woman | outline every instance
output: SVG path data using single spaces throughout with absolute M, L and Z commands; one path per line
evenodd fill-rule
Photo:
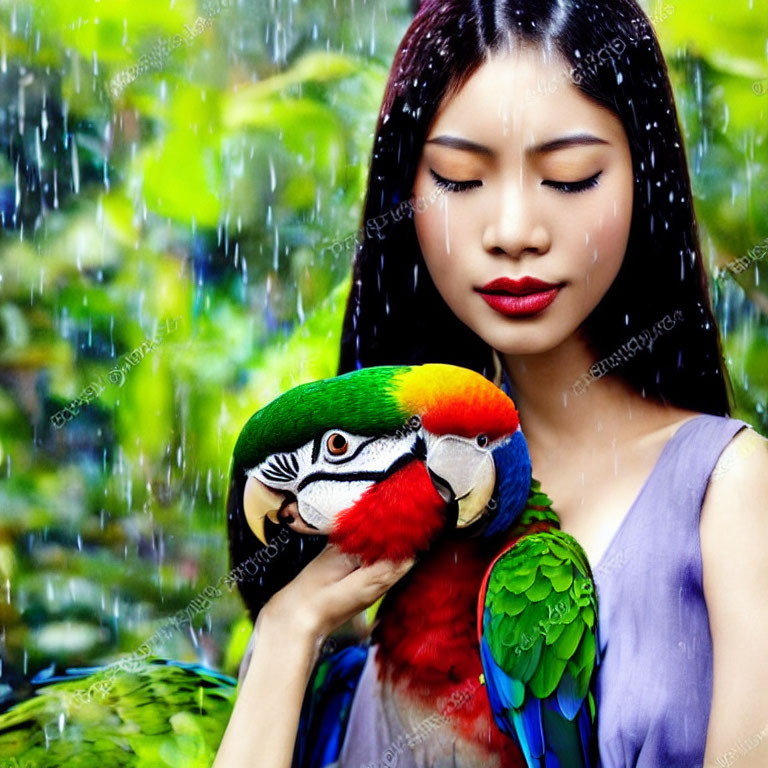
M 742 745 L 768 723 L 768 668 L 762 661 L 768 638 L 768 565 L 761 548 L 768 539 L 768 449 L 744 422 L 729 418 L 729 393 L 701 257 L 683 145 L 665 64 L 647 19 L 633 0 L 562 2 L 542 0 L 427 0 L 408 29 L 395 59 L 378 123 L 364 211 L 365 238 L 359 250 L 343 333 L 340 372 L 371 365 L 441 361 L 473 368 L 505 385 L 519 409 L 536 476 L 561 517 L 562 528 L 580 540 L 595 570 L 600 608 L 600 642 L 604 657 L 597 683 L 600 762 L 605 768 L 729 764 L 735 744 L 744 768 L 768 763 L 767 747 Z M 266 604 L 255 626 L 253 656 L 216 765 L 289 766 L 303 692 L 323 636 L 384 592 L 410 566 L 357 568 L 329 547 Z M 355 698 L 340 766 L 382 757 L 369 663 L 369 693 Z M 403 215 L 404 200 L 417 199 L 413 218 Z

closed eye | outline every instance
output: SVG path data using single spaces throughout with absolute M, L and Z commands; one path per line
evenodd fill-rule
M 559 182 L 551 180 L 542 180 L 542 185 L 550 186 L 563 192 L 568 193 L 576 193 L 581 192 L 598 184 L 598 179 L 602 172 L 602 170 L 587 179 L 570 182 Z
M 578 193 L 597 185 L 602 171 L 601 171 L 586 179 L 569 182 L 560 182 L 552 180 L 543 180 L 542 185 L 549 186 L 565 193 Z M 461 192 L 481 186 L 483 181 L 477 180 L 458 181 L 447 179 L 438 174 L 430 168 L 430 172 L 438 186 L 448 191 L 457 192 Z
M 438 186 L 452 192 L 461 192 L 475 187 L 482 186 L 482 181 L 477 180 L 459 181 L 450 180 L 443 177 L 436 173 L 434 170 L 430 169 L 430 172 Z

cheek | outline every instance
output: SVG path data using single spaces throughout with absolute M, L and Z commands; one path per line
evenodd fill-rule
M 419 245 L 429 274 L 436 288 L 446 302 L 456 311 L 456 301 L 462 294 L 469 276 L 467 258 L 461 258 L 461 254 L 466 252 L 466 243 L 462 241 L 469 237 L 467 230 L 462 228 L 457 220 L 455 210 L 449 210 L 446 217 L 445 202 L 441 200 L 429 209 L 415 216 L 414 224 Z
M 451 230 L 453 223 L 450 217 L 445 216 L 445 200 L 440 200 L 422 212 L 415 211 L 414 216 L 414 225 L 418 242 L 428 268 L 432 272 L 433 266 L 437 267 L 444 266 L 450 258 L 450 250 L 447 245 L 451 240 L 453 234 Z
M 433 264 L 445 262 L 449 257 L 449 252 L 446 246 L 446 240 L 450 241 L 451 232 L 446 230 L 450 225 L 450 220 L 446 221 L 444 212 L 436 210 L 436 205 L 421 213 L 414 213 L 414 225 L 418 242 L 427 265 L 431 269 Z
M 477 251 L 476 241 L 480 236 L 478 229 L 480 218 L 476 209 L 476 200 L 462 199 L 460 194 L 445 191 L 430 205 L 423 210 L 414 212 L 414 225 L 417 239 L 427 267 L 437 285 L 447 268 L 466 267 L 467 259 L 460 256 Z M 428 199 L 436 189 L 432 182 L 414 186 L 414 196 Z
M 613 281 L 621 267 L 628 242 L 631 222 L 632 204 L 631 194 L 622 198 L 618 194 L 609 198 L 613 201 L 605 203 L 594 211 L 594 215 L 585 217 L 589 224 L 582 231 L 581 240 L 585 271 L 598 288 L 606 289 Z M 584 245 L 586 235 L 590 236 L 588 244 Z

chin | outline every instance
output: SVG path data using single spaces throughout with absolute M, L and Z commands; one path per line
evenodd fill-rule
M 525 328 L 519 326 L 512 330 L 508 329 L 496 334 L 478 334 L 481 338 L 501 355 L 534 355 L 546 353 L 557 348 L 572 335 L 574 329 L 565 334 L 560 333 L 554 334 L 532 326 Z
M 565 335 L 559 335 L 555 338 L 545 338 L 533 339 L 529 338 L 518 343 L 514 343 L 507 340 L 506 343 L 491 344 L 500 355 L 519 356 L 529 356 L 546 354 L 554 351 L 564 346 L 567 342 L 575 340 L 575 331 Z
M 493 347 L 500 355 L 517 356 L 525 356 L 542 354 L 554 349 L 556 345 L 543 345 L 537 344 L 525 343 L 523 344 L 504 344 Z

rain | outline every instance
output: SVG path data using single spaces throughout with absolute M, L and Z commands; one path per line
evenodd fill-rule
M 133 652 L 208 586 L 217 584 L 230 569 L 225 508 L 233 443 L 249 415 L 279 394 L 302 382 L 336 375 L 342 316 L 350 288 L 352 259 L 367 234 L 363 216 L 373 137 L 394 52 L 418 5 L 412 0 L 166 0 L 16 0 L 0 6 L 0 559 L 0 709 L 29 697 L 32 677 L 106 664 Z M 688 157 L 704 261 L 737 407 L 734 414 L 768 434 L 768 21 L 762 4 L 643 2 L 667 58 Z M 222 595 L 156 644 L 154 654 L 235 675 L 252 627 L 236 589 L 222 588 Z M 661 194 L 660 160 L 652 151 L 641 194 Z M 448 201 L 437 200 L 449 254 Z M 618 87 L 631 77 L 614 53 Z M 45 734 L 52 739 L 67 726 L 63 715 Z M 662 191 L 670 209 L 679 202 L 668 185 Z M 651 220 L 654 230 L 670 226 L 663 216 Z M 413 290 L 422 276 L 413 265 Z M 405 107 L 417 118 L 422 105 Z

